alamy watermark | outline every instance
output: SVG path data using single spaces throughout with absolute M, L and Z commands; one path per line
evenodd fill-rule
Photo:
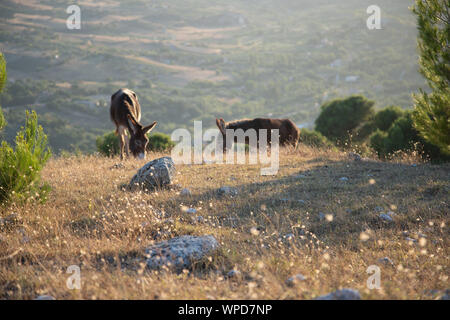
M 76 290 L 74 289 L 80 290 L 81 288 L 81 271 L 79 266 L 77 265 L 72 265 L 67 268 L 67 269 L 66 273 L 71 274 L 73 274 L 67 278 L 66 283 L 67 288 L 71 290 Z
M 72 30 L 77 29 L 77 30 L 81 29 L 81 10 L 79 6 L 77 5 L 71 5 L 66 9 L 66 13 L 71 15 L 67 18 L 66 23 L 66 25 L 69 30 Z
M 370 15 L 367 20 L 366 23 L 368 29 L 371 30 L 377 29 L 377 30 L 381 29 L 381 10 L 379 6 L 375 5 L 371 5 L 366 9 L 367 14 L 371 14 Z
M 374 289 L 380 289 L 381 287 L 381 268 L 376 265 L 371 265 L 367 268 L 366 273 L 371 274 L 369 277 L 366 282 L 367 288 L 371 290 Z

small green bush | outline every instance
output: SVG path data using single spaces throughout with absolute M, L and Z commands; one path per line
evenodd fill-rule
M 399 151 L 417 151 L 421 153 L 424 158 L 427 158 L 437 162 L 448 161 L 449 156 L 441 152 L 437 146 L 426 141 L 420 136 L 418 131 L 414 127 L 412 116 L 412 112 L 406 111 L 403 116 L 397 119 L 393 124 L 388 131 L 385 132 L 378 129 L 378 130 L 370 136 L 370 145 L 378 154 L 382 158 L 386 158 Z
M 300 133 L 299 142 L 312 147 L 323 148 L 333 148 L 334 146 L 332 142 L 331 142 L 324 136 L 319 132 L 313 130 L 309 130 L 305 128 L 301 129 Z
M 149 142 L 147 146 L 147 150 L 152 151 L 162 151 L 171 150 L 175 145 L 175 144 L 171 139 L 169 135 L 162 133 L 157 132 L 149 135 Z
M 356 129 L 373 116 L 374 112 L 373 107 L 375 102 L 362 96 L 355 95 L 344 99 L 335 99 L 324 104 L 321 108 L 321 112 L 315 122 L 315 130 L 334 142 L 343 145 L 355 134 Z
M 119 137 L 112 131 L 101 136 L 96 139 L 96 143 L 98 152 L 103 155 L 107 156 L 111 156 L 118 155 L 120 150 L 119 143 Z M 169 135 L 162 133 L 154 133 L 148 135 L 149 141 L 147 147 L 147 151 L 157 151 L 159 152 L 169 150 L 173 148 L 175 144 L 171 139 Z
M 114 131 L 108 133 L 106 133 L 102 136 L 97 137 L 96 141 L 97 151 L 101 154 L 109 157 L 120 154 L 119 153 L 119 139 L 117 135 L 116 135 Z
M 25 127 L 21 128 L 16 137 L 16 145 L 14 150 L 6 141 L 3 141 L 0 147 L 0 204 L 3 204 L 11 200 L 19 202 L 31 199 L 39 199 L 44 202 L 47 193 L 50 189 L 48 185 L 40 183 L 40 173 L 43 167 L 51 155 L 51 151 L 47 146 L 47 138 L 41 126 L 38 126 L 37 115 L 34 111 L 30 113 L 27 110 Z
M 374 117 L 374 123 L 376 127 L 382 131 L 388 131 L 393 124 L 396 120 L 404 115 L 404 112 L 400 107 L 396 106 L 389 106 L 377 112 Z

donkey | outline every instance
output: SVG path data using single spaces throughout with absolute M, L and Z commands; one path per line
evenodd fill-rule
M 218 119 L 216 117 L 216 124 L 220 131 L 223 137 L 223 150 L 226 151 L 226 130 L 231 129 L 236 130 L 241 128 L 244 132 L 249 129 L 254 129 L 256 130 L 258 145 L 259 147 L 259 129 L 267 129 L 267 143 L 270 147 L 271 139 L 270 129 L 279 129 L 280 146 L 291 145 L 295 148 L 297 147 L 300 131 L 296 125 L 289 119 L 274 119 L 266 118 L 246 119 L 238 120 L 226 123 L 222 118 Z M 237 137 L 235 136 L 233 141 L 237 142 Z M 248 143 L 248 137 L 246 137 L 246 143 Z
M 115 123 L 116 127 L 115 133 L 120 137 L 120 159 L 123 160 L 124 150 L 129 157 L 129 149 L 135 158 L 145 159 L 146 147 L 148 143 L 148 139 L 146 135 L 149 132 L 156 126 L 157 122 L 155 121 L 151 124 L 144 127 L 140 124 L 141 114 L 141 110 L 139 102 L 134 91 L 124 88 L 120 89 L 111 96 L 111 101 L 110 112 L 111 120 Z M 126 130 L 128 130 L 130 137 L 127 136 Z

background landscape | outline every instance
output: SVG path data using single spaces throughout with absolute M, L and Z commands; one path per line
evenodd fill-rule
M 78 150 L 89 153 L 95 152 L 95 137 L 113 129 L 108 110 L 111 94 L 121 87 L 133 88 L 140 98 L 143 111 L 143 123 L 158 120 L 156 131 L 170 134 L 177 127 L 193 128 L 193 120 L 204 120 L 204 127 L 213 127 L 215 117 L 221 116 L 227 121 L 239 118 L 268 117 L 288 117 L 301 127 L 312 128 L 323 103 L 331 99 L 359 93 L 376 102 L 375 108 L 397 105 L 405 109 L 412 108 L 411 92 L 427 87 L 425 80 L 418 72 L 417 35 L 415 18 L 408 8 L 413 3 L 407 0 L 391 1 L 380 0 L 376 2 L 382 11 L 382 30 L 368 30 L 366 9 L 373 1 L 352 0 L 344 1 L 304 0 L 299 1 L 269 0 L 248 1 L 186 0 L 160 1 L 78 1 L 81 11 L 82 30 L 67 30 L 66 25 L 68 2 L 55 0 L 40 1 L 6 0 L 0 3 L 0 47 L 7 61 L 8 84 L 0 99 L 8 125 L 2 133 L 4 139 L 11 142 L 23 121 L 25 109 L 35 109 L 54 152 Z

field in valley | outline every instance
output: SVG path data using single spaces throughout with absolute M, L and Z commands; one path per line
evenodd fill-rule
M 157 131 L 170 134 L 175 128 L 192 129 L 193 120 L 202 120 L 205 127 L 213 127 L 215 118 L 222 117 L 227 121 L 241 118 L 268 117 L 289 117 L 300 126 L 312 128 L 324 101 L 353 94 L 361 94 L 375 101 L 377 109 L 396 104 L 405 110 L 412 107 L 411 93 L 428 86 L 418 71 L 416 44 L 417 33 L 415 19 L 408 8 L 412 2 L 408 0 L 394 1 L 380 0 L 382 30 L 368 30 L 366 24 L 369 0 L 350 0 L 340 3 L 322 0 L 264 0 L 260 1 L 222 0 L 171 0 L 77 1 L 81 11 L 81 30 L 69 30 L 66 26 L 68 2 L 59 0 L 27 1 L 23 0 L 4 0 L 0 5 L 0 50 L 6 57 L 9 82 L 0 98 L 8 125 L 2 136 L 11 143 L 23 121 L 24 109 L 35 109 L 49 137 L 51 147 L 58 153 L 64 150 L 91 153 L 96 151 L 95 138 L 113 129 L 107 110 L 111 95 L 121 87 L 129 87 L 139 95 L 143 110 L 143 122 L 158 121 Z
M 352 288 L 359 291 L 363 299 L 437 299 L 449 288 L 449 248 L 448 225 L 450 175 L 449 164 L 435 165 L 418 162 L 412 157 L 384 163 L 376 160 L 353 161 L 344 153 L 300 147 L 297 151 L 283 150 L 280 159 L 280 170 L 276 176 L 260 176 L 260 165 L 177 165 L 176 187 L 149 193 L 122 191 L 122 187 L 145 162 L 127 160 L 118 166 L 119 159 L 90 156 L 53 157 L 43 171 L 43 178 L 53 189 L 46 204 L 32 203 L 0 209 L 2 220 L 0 240 L 0 299 L 33 299 L 40 295 L 50 295 L 59 299 L 311 299 L 339 288 Z M 149 244 L 181 235 L 213 235 L 221 245 L 217 251 L 179 274 L 166 270 L 154 271 L 145 269 L 145 250 Z M 81 269 L 81 290 L 69 290 L 66 285 L 69 265 L 78 265 Z M 366 283 L 369 275 L 366 271 L 371 264 L 381 268 L 381 289 L 368 289 Z M 237 187 L 237 195 L 217 195 L 217 189 L 223 186 Z M 293 286 L 287 284 L 286 279 L 300 273 L 306 278 Z M 393 221 L 384 221 L 379 214 L 390 212 Z M 236 277 L 227 277 L 230 270 L 240 271 Z M 182 188 L 189 188 L 191 195 L 179 194 Z M 197 209 L 191 214 L 186 208 Z M 152 159 L 163 154 L 151 154 Z

